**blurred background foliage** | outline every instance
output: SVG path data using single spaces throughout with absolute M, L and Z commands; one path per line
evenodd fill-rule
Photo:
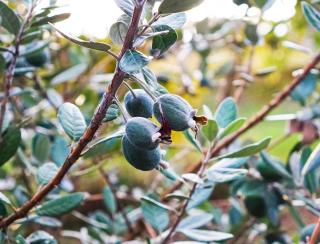
M 218 103 L 228 96 L 234 96 L 238 103 L 239 117 L 251 117 L 293 78 L 300 68 L 307 64 L 320 45 L 320 34 L 307 24 L 297 0 L 295 14 L 292 18 L 278 22 L 266 21 L 263 16 L 265 10 L 276 1 L 233 1 L 239 5 L 247 4 L 245 17 L 238 19 L 226 19 L 208 18 L 196 23 L 188 22 L 187 26 L 178 31 L 178 42 L 166 53 L 157 58 L 151 63 L 150 68 L 156 75 L 159 83 L 165 87 L 169 92 L 181 95 L 202 113 L 204 104 L 214 111 Z M 24 125 L 23 144 L 14 158 L 0 169 L 1 177 L 0 186 L 1 190 L 15 189 L 21 196 L 28 195 L 36 190 L 33 179 L 21 166 L 33 168 L 49 158 L 52 147 L 71 143 L 61 132 L 56 119 L 57 108 L 64 102 L 71 102 L 79 106 L 88 123 L 101 97 L 112 77 L 116 64 L 111 56 L 75 45 L 58 35 L 47 23 L 63 20 L 68 15 L 54 14 L 56 9 L 39 9 L 30 32 L 24 36 L 20 53 L 26 53 L 18 58 L 13 85 L 7 123 L 18 122 Z M 80 159 L 64 183 L 62 187 L 68 191 L 90 192 L 90 194 L 100 194 L 105 182 L 99 173 L 99 165 L 103 168 L 117 184 L 122 195 L 138 197 L 145 192 L 152 192 L 160 182 L 165 186 L 170 186 L 171 182 L 166 180 L 157 172 L 146 173 L 135 170 L 125 161 L 120 150 L 120 142 L 103 143 L 93 152 Z M 306 116 L 301 111 L 319 102 L 318 83 L 318 70 L 309 78 L 315 81 L 309 95 L 308 88 L 304 87 L 302 94 L 293 96 L 275 109 L 269 117 L 240 138 L 241 142 L 257 141 L 266 136 L 272 136 L 273 140 L 268 153 L 287 164 L 294 148 L 300 143 L 313 147 L 318 137 L 319 123 L 317 119 L 297 119 L 296 115 Z M 197 162 L 201 157 L 182 133 L 173 133 L 173 145 L 168 147 L 166 156 L 177 173 L 181 173 Z M 213 209 L 204 203 L 203 208 L 215 212 L 215 222 L 224 221 L 217 216 L 227 211 L 236 211 L 237 203 L 226 201 L 228 194 L 226 185 L 223 184 L 215 189 L 212 200 L 213 205 L 219 207 Z M 294 239 L 298 240 L 297 227 L 289 214 L 285 213 L 280 217 L 285 226 L 280 231 L 287 231 Z M 97 137 L 111 133 L 123 122 L 119 116 L 116 120 L 102 126 L 98 133 Z M 0 28 L 0 45 L 9 49 L 14 35 Z M 4 1 L 19 14 L 24 14 L 26 10 L 24 1 Z M 10 55 L 1 49 L 0 62 L 0 76 L 4 75 Z M 63 220 L 66 229 L 77 229 L 82 225 L 72 217 L 65 216 Z M 151 42 L 145 42 L 139 50 L 146 54 L 152 54 Z M 315 222 L 315 217 L 304 211 L 302 217 L 306 224 Z M 121 99 L 127 89 L 122 85 L 118 94 Z M 113 44 L 112 51 L 117 54 L 121 47 Z M 112 40 L 107 37 L 98 41 L 111 44 Z M 94 203 L 89 206 L 84 206 L 86 212 L 95 207 Z M 95 37 L 79 36 L 86 41 Z M 46 138 L 39 138 L 39 133 L 47 134 Z M 316 0 L 312 6 L 320 7 Z M 62 161 L 56 158 L 55 163 Z M 50 1 L 53 7 L 55 1 Z M 47 150 L 45 144 L 50 144 Z M 48 20 L 48 16 L 55 16 Z M 288 117 L 295 118 L 288 121 Z M 21 179 L 14 178 L 21 175 Z

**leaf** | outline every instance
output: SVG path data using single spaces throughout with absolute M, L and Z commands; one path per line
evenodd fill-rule
M 208 180 L 214 183 L 220 183 L 227 182 L 238 179 L 246 175 L 249 172 L 245 169 L 225 168 L 213 168 L 206 171 L 206 176 Z
M 83 134 L 86 129 L 86 123 L 84 117 L 79 108 L 75 105 L 71 103 L 65 103 L 59 108 L 58 113 L 58 119 L 61 125 L 66 133 L 72 140 L 77 141 Z
M 144 196 L 141 200 L 141 207 L 143 215 L 147 222 L 151 224 L 151 226 L 160 232 L 162 231 L 168 226 L 169 222 L 169 216 L 168 211 L 170 208 L 163 204 L 151 198 Z
M 204 214 L 191 215 L 185 218 L 181 221 L 177 227 L 177 230 L 182 229 L 193 229 L 201 227 L 209 223 L 213 220 L 213 215 L 208 213 L 202 213 Z
M 134 5 L 135 7 L 133 0 L 115 0 L 116 3 L 121 10 L 125 13 L 130 16 L 132 16 L 134 9 Z
M 12 205 L 12 204 L 9 198 L 6 196 L 1 192 L 0 193 L 0 202 L 1 202 L 8 205 Z
M 214 116 L 220 128 L 225 128 L 232 122 L 237 118 L 237 107 L 235 102 L 233 98 L 229 97 L 225 99 L 219 104 L 219 105 L 215 113 L 215 116 Z
M 1 166 L 5 163 L 13 156 L 14 156 L 21 143 L 21 135 L 20 128 L 14 126 L 10 126 L 3 132 L 2 136 L 2 140 L 0 142 L 0 156 L 1 154 L 0 161 L 0 166 Z
M 63 98 L 55 89 L 49 88 L 47 91 L 48 100 L 54 105 L 52 106 L 58 107 L 62 105 L 63 103 Z
M 93 143 L 89 145 L 88 150 L 85 151 L 81 154 L 86 158 L 93 156 L 97 156 L 101 154 L 101 153 L 105 154 L 110 151 L 114 149 L 115 147 L 120 141 L 124 134 L 125 133 L 123 128 L 114 133 Z
M 187 229 L 179 229 L 178 231 L 182 233 L 189 238 L 196 241 L 206 242 L 223 241 L 233 238 L 233 235 L 229 233 L 213 231 L 209 230 L 188 229 Z
M 306 175 L 313 170 L 314 170 L 320 166 L 320 142 L 315 149 L 313 151 L 309 157 L 307 161 L 302 169 L 302 175 L 304 176 Z
M 26 46 L 28 47 L 21 50 L 20 57 L 26 56 L 30 56 L 39 52 L 48 47 L 49 43 L 48 41 L 38 41 L 36 42 L 31 43 L 33 44 L 29 44 Z
M 78 207 L 84 199 L 85 195 L 84 193 L 81 193 L 77 192 L 79 193 L 74 193 L 61 197 L 49 201 L 45 203 L 38 208 L 36 209 L 36 213 L 41 216 L 60 216 L 62 215 L 70 212 L 74 209 Z
M 83 63 L 81 63 L 67 69 L 63 71 L 57 75 L 51 80 L 51 84 L 53 85 L 57 85 L 62 83 L 74 80 L 79 76 L 86 71 L 87 67 L 87 64 Z
M 301 103 L 302 104 L 304 104 L 306 99 L 315 91 L 317 80 L 317 75 L 313 73 L 309 73 L 299 84 L 300 85 L 296 86 L 294 90 L 290 94 L 292 99 Z
M 109 32 L 109 36 L 111 39 L 113 43 L 121 45 L 124 42 L 126 35 L 127 34 L 130 22 L 130 17 L 127 15 L 122 15 L 110 28 Z
M 142 68 L 148 64 L 150 60 L 151 59 L 147 57 L 142 53 L 137 51 L 131 50 L 127 50 L 121 59 L 119 63 L 119 66 L 122 71 L 128 73 L 128 74 L 132 74 L 140 72 Z
M 301 5 L 304 15 L 311 26 L 312 26 L 318 31 L 320 31 L 320 14 L 318 10 L 308 3 L 304 1 L 300 3 L 302 4 Z
M 219 156 L 218 159 L 228 158 L 232 158 L 245 157 L 253 155 L 261 151 L 266 148 L 269 144 L 271 140 L 271 137 L 268 137 L 256 143 L 248 145 L 237 151 L 233 152 L 223 155 Z
M 36 243 L 54 244 L 58 244 L 58 243 L 53 236 L 46 232 L 41 230 L 40 230 L 31 234 L 27 237 L 26 241 L 31 244 Z
M 203 184 L 204 183 L 203 179 L 200 178 L 197 174 L 191 173 L 185 173 L 187 174 L 183 174 L 182 177 L 184 179 L 191 182 L 199 184 Z
M 160 167 L 160 170 L 159 168 L 160 173 L 164 175 L 164 176 L 170 180 L 174 181 L 178 180 L 183 182 L 183 180 L 173 169 L 169 167 L 170 168 L 164 168 Z
M 35 220 L 34 218 L 33 221 L 33 222 L 43 226 L 49 227 L 58 228 L 62 227 L 62 222 L 55 218 L 43 216 L 36 216 Z
M 52 159 L 57 166 L 61 166 L 65 161 L 70 152 L 70 149 L 68 143 L 64 138 L 60 136 L 56 136 L 52 145 L 50 155 Z
M 36 158 L 38 162 L 43 163 L 47 160 L 50 152 L 50 142 L 49 138 L 46 135 L 38 133 L 33 137 L 32 146 L 32 152 L 34 157 Z
M 41 26 L 46 24 L 59 22 L 65 20 L 69 18 L 71 14 L 69 13 L 61 13 L 63 14 L 59 14 L 51 16 L 48 17 L 48 16 L 41 18 L 35 20 L 31 25 L 31 27 L 36 27 Z
M 187 208 L 187 210 L 191 209 L 198 206 L 199 205 L 208 200 L 212 193 L 214 188 L 214 186 L 211 182 L 207 182 L 207 183 L 201 185 L 197 187 L 194 193 L 189 201 Z
M 193 136 L 190 132 L 189 130 L 185 130 L 184 132 L 183 130 L 183 133 L 187 140 L 200 152 L 202 152 L 201 146 L 200 144 Z
M 107 111 L 106 115 L 103 120 L 103 122 L 109 122 L 117 118 L 118 116 L 119 118 L 120 112 L 119 107 L 115 104 L 111 104 Z
M 273 169 L 283 177 L 287 179 L 292 179 L 292 177 L 286 169 L 284 165 L 280 162 L 277 160 L 272 158 L 265 152 L 261 152 L 260 155 L 264 163 L 269 167 Z
M 247 118 L 239 118 L 229 123 L 224 129 L 219 132 L 218 138 L 220 139 L 224 138 L 224 137 L 229 135 L 241 128 L 244 123 L 245 123 L 246 119 Z
M 28 244 L 28 243 L 23 237 L 21 234 L 18 234 L 15 238 L 15 242 L 18 244 Z
M 186 14 L 184 13 L 174 13 L 160 18 L 152 24 L 152 26 L 165 25 L 166 25 L 174 29 L 179 29 L 183 27 L 187 20 Z
M 109 186 L 105 186 L 103 190 L 103 200 L 105 205 L 111 214 L 115 214 L 117 209 L 117 206 L 115 197 Z
M 50 163 L 46 163 L 39 167 L 39 168 L 37 172 L 37 182 L 41 185 L 45 185 L 56 175 L 58 171 L 58 166 L 57 168 L 56 164 L 49 162 Z
M 209 120 L 213 120 L 214 118 L 213 114 L 211 110 L 207 105 L 203 105 L 203 110 L 204 114 Z
M 55 27 L 54 25 L 50 24 L 55 30 L 65 38 L 70 41 L 78 45 L 91 49 L 105 52 L 109 50 L 111 47 L 111 46 L 105 43 L 89 41 L 85 41 L 75 37 L 73 37 L 64 33 Z
M 155 36 L 153 39 L 151 52 L 156 56 L 160 56 L 168 50 L 177 40 L 177 35 L 175 31 L 175 30 L 168 26 L 164 25 L 152 27 L 154 32 L 159 32 L 168 31 L 168 33 L 163 34 Z
M 168 14 L 172 13 L 183 12 L 191 9 L 197 6 L 203 2 L 203 0 L 183 0 L 185 1 L 177 0 L 164 0 L 160 5 L 158 11 L 161 14 Z
M 6 5 L 3 1 L 0 1 L 0 14 L 1 18 L 0 21 L 0 25 L 2 26 L 11 33 L 14 34 L 18 34 L 21 25 L 20 21 L 18 17 L 13 10 Z
M 211 119 L 209 119 L 207 125 L 206 125 L 202 127 L 202 131 L 204 135 L 207 139 L 208 141 L 213 142 L 216 137 L 218 133 L 218 125 L 216 121 Z

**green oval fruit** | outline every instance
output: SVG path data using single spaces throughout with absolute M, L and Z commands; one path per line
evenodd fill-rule
M 129 140 L 131 144 L 139 148 L 149 149 L 153 149 L 157 147 L 159 145 L 161 133 L 160 135 L 159 131 L 160 127 L 158 127 L 153 123 L 147 119 L 142 117 L 134 117 L 127 122 L 125 130 L 126 136 L 128 140 Z
M 135 89 L 133 90 L 134 94 L 130 91 L 127 92 L 124 99 L 125 106 L 129 114 L 133 117 L 138 117 L 151 118 L 153 113 L 153 105 L 154 103 L 151 97 L 142 89 Z
M 159 146 L 154 149 L 150 150 L 146 149 L 138 148 L 131 144 L 126 136 L 124 136 L 122 140 L 122 147 L 123 153 L 126 159 L 131 165 L 137 169 L 144 171 L 148 171 L 153 169 L 158 166 L 161 161 L 161 155 L 160 148 Z
M 26 58 L 27 62 L 33 66 L 37 67 L 41 67 L 46 64 L 49 60 L 50 58 L 50 54 L 49 49 L 43 49 L 45 50 L 40 50 L 36 52 L 26 56 Z
M 248 212 L 252 215 L 258 218 L 264 217 L 267 213 L 267 205 L 264 198 L 262 196 L 256 195 L 248 195 L 250 196 L 246 196 L 244 200 L 244 203 Z
M 188 102 L 179 96 L 171 94 L 164 94 L 159 97 L 157 102 L 154 105 L 154 114 L 158 121 L 163 125 L 167 124 L 170 129 L 176 131 L 183 131 L 189 128 L 196 129 L 196 122 L 193 118 L 195 115 L 195 111 Z

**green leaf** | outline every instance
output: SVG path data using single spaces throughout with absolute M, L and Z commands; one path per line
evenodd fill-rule
M 134 9 L 135 5 L 133 0 L 115 0 L 116 3 L 121 10 L 129 16 L 132 16 Z
M 48 137 L 46 135 L 38 133 L 33 137 L 32 146 L 32 152 L 34 157 L 36 158 L 38 162 L 43 163 L 47 160 L 50 152 L 50 141 Z
M 158 11 L 161 14 L 166 14 L 182 12 L 189 10 L 197 6 L 203 2 L 203 0 L 183 0 L 185 1 L 177 0 L 164 0 L 160 5 Z
M 32 27 L 36 27 L 51 23 L 56 23 L 64 20 L 69 18 L 71 14 L 69 13 L 61 13 L 63 14 L 59 14 L 51 16 L 48 17 L 48 16 L 41 18 L 35 20 L 31 25 Z
M 302 104 L 304 104 L 306 99 L 315 91 L 317 82 L 317 75 L 313 73 L 309 73 L 299 84 L 299 85 L 295 87 L 295 88 L 291 93 L 290 95 L 292 99 L 301 103 Z
M 64 33 L 58 29 L 53 25 L 51 24 L 52 27 L 60 34 L 65 38 L 70 41 L 80 46 L 95 50 L 106 52 L 107 51 L 111 48 L 111 46 L 105 43 L 89 41 L 85 41 L 75 37 L 73 37 Z
M 119 66 L 122 71 L 128 73 L 128 74 L 132 74 L 140 72 L 142 68 L 146 66 L 149 63 L 150 59 L 151 58 L 147 57 L 142 53 L 137 51 L 131 50 L 127 50 L 121 59 L 119 63 Z
M 79 206 L 84 199 L 85 195 L 84 193 L 73 193 L 66 196 L 60 197 L 53 200 L 51 200 L 45 203 L 38 208 L 36 209 L 36 213 L 41 216 L 60 216 L 67 213 L 71 212 L 71 211 Z
M 301 4 L 302 9 L 305 16 L 310 25 L 314 27 L 317 31 L 320 31 L 320 14 L 318 10 L 308 3 L 304 1 Z
M 113 43 L 121 45 L 122 44 L 123 44 L 125 38 L 128 31 L 129 26 L 131 18 L 127 15 L 123 15 L 110 27 L 109 36 Z
M 189 229 L 179 229 L 178 231 L 182 233 L 189 238 L 196 241 L 207 242 L 215 242 L 228 240 L 234 237 L 233 236 L 233 235 L 229 233 L 213 231 L 209 230 Z
M 266 152 L 261 152 L 260 155 L 263 161 L 267 166 L 271 168 L 278 173 L 278 174 L 287 179 L 292 179 L 292 177 L 286 169 L 284 165 L 279 161 L 270 157 Z
M 314 170 L 320 166 L 320 142 L 315 149 L 313 151 L 309 157 L 307 161 L 302 169 L 302 175 L 304 176 L 313 170 Z
M 183 133 L 187 140 L 200 152 L 202 152 L 201 146 L 200 144 L 194 137 L 190 132 L 189 130 L 185 130 L 184 132 L 183 130 Z
M 56 164 L 49 162 L 50 163 L 46 163 L 39 167 L 39 168 L 37 172 L 36 179 L 37 177 L 37 182 L 41 185 L 45 185 L 56 175 L 58 171 L 58 166 L 57 168 Z
M 236 180 L 246 175 L 249 172 L 245 169 L 225 168 L 219 168 L 213 167 L 215 168 L 211 168 L 206 171 L 206 176 L 208 180 L 214 183 L 219 183 L 228 182 L 234 180 Z
M 66 133 L 72 140 L 77 141 L 83 134 L 86 129 L 86 123 L 84 117 L 79 108 L 75 105 L 71 103 L 65 103 L 59 108 L 58 115 L 58 119 L 61 125 Z
M 12 204 L 9 198 L 2 193 L 0 191 L 0 202 L 1 202 L 8 205 L 12 205 Z
M 67 69 L 63 71 L 57 75 L 51 80 L 51 84 L 53 85 L 57 85 L 62 83 L 72 81 L 77 79 L 81 74 L 85 72 L 87 68 L 87 64 L 83 63 L 81 63 Z
M 178 180 L 183 182 L 183 180 L 173 169 L 169 167 L 170 168 L 164 168 L 160 167 L 160 170 L 159 168 L 160 173 L 164 175 L 164 176 L 170 180 L 174 181 Z
M 156 56 L 160 56 L 168 50 L 177 40 L 177 35 L 175 31 L 175 30 L 168 26 L 164 25 L 161 25 L 153 27 L 153 30 L 155 33 L 158 32 L 168 31 L 168 33 L 163 34 L 155 36 L 153 39 L 152 46 L 152 53 Z
M 18 128 L 14 126 L 10 126 L 3 132 L 2 136 L 2 140 L 0 142 L 0 156 L 1 154 L 0 161 L 0 166 L 1 166 L 5 163 L 13 156 L 14 156 L 21 143 L 21 135 L 20 128 Z
M 218 136 L 219 138 L 220 139 L 231 134 L 241 128 L 244 123 L 245 123 L 246 119 L 247 118 L 239 118 L 229 123 L 224 129 L 220 131 Z
M 208 200 L 212 193 L 214 188 L 214 186 L 211 182 L 207 182 L 204 184 L 202 184 L 197 187 L 188 204 L 187 209 L 188 210 L 194 208 Z
M 232 122 L 237 118 L 237 107 L 235 102 L 233 98 L 229 97 L 228 97 L 221 102 L 218 107 L 215 114 L 215 118 L 220 128 L 225 128 Z
M 20 21 L 18 17 L 13 10 L 6 5 L 3 1 L 0 1 L 0 14 L 1 18 L 0 21 L 0 25 L 2 26 L 11 33 L 14 34 L 18 34 L 21 25 Z
M 205 137 L 211 142 L 216 138 L 218 131 L 218 125 L 216 121 L 214 120 L 209 119 L 207 125 L 206 124 L 203 128 L 202 126 L 202 131 Z
M 249 24 L 248 23 L 245 27 L 245 33 L 247 38 L 250 42 L 252 45 L 256 45 L 258 43 L 259 39 L 259 37 L 257 31 L 257 25 Z
M 187 20 L 186 14 L 184 13 L 174 13 L 160 18 L 152 24 L 152 26 L 165 25 L 166 25 L 174 29 L 179 29 L 183 27 Z
M 39 41 L 31 43 L 27 45 L 26 46 L 26 47 L 22 49 L 19 57 L 28 56 L 34 55 L 35 54 L 39 52 L 48 47 L 49 43 L 48 41 Z
M 52 145 L 50 154 L 51 158 L 53 161 L 57 166 L 61 166 L 65 161 L 70 152 L 70 149 L 68 143 L 64 138 L 60 136 L 56 136 Z
M 119 118 L 120 112 L 119 108 L 116 104 L 112 104 L 108 109 L 105 118 L 104 116 L 103 122 L 109 122 L 117 118 L 118 116 Z
M 192 215 L 185 218 L 181 221 L 177 227 L 177 230 L 182 229 L 195 229 L 203 226 L 209 223 L 213 220 L 213 214 L 205 213 L 202 214 Z
M 32 218 L 32 222 L 36 223 L 43 226 L 49 227 L 58 228 L 62 227 L 62 222 L 55 218 L 43 216 L 36 216 L 33 220 Z
M 169 222 L 169 215 L 168 211 L 172 209 L 169 207 L 153 199 L 146 196 L 144 196 L 141 200 L 141 207 L 143 215 L 147 222 L 151 224 L 151 226 L 160 232 L 162 231 L 168 226 Z
M 115 197 L 109 186 L 105 186 L 103 190 L 103 200 L 105 205 L 111 214 L 115 214 L 117 209 L 117 205 Z
M 234 158 L 245 157 L 253 155 L 260 152 L 268 146 L 271 140 L 271 137 L 268 137 L 256 143 L 248 145 L 237 151 L 233 152 L 223 155 L 219 156 L 218 159 L 229 158 Z
M 15 238 L 15 242 L 18 244 L 28 244 L 28 243 L 21 234 L 18 234 Z
M 105 154 L 115 149 L 116 146 L 120 144 L 121 139 L 125 133 L 123 128 L 114 133 L 93 143 L 89 145 L 88 150 L 85 151 L 81 154 L 86 158 L 94 156 L 98 156 L 101 154 Z
M 34 244 L 38 243 L 53 244 L 58 244 L 58 243 L 53 236 L 46 232 L 41 230 L 39 230 L 29 235 L 26 240 L 28 242 L 26 243 Z

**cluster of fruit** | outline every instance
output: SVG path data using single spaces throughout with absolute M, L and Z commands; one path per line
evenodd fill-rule
M 146 171 L 154 169 L 161 163 L 162 159 L 159 143 L 164 143 L 166 144 L 171 143 L 170 131 L 183 131 L 190 128 L 195 131 L 197 131 L 197 124 L 204 121 L 203 117 L 199 117 L 195 116 L 196 112 L 187 101 L 179 96 L 171 94 L 165 94 L 158 97 L 155 102 L 143 89 L 134 89 L 125 95 L 124 101 L 126 109 L 132 117 L 126 124 L 125 134 L 122 140 L 122 147 L 125 158 L 131 165 L 140 170 Z M 154 115 L 161 125 L 159 127 L 149 119 Z

